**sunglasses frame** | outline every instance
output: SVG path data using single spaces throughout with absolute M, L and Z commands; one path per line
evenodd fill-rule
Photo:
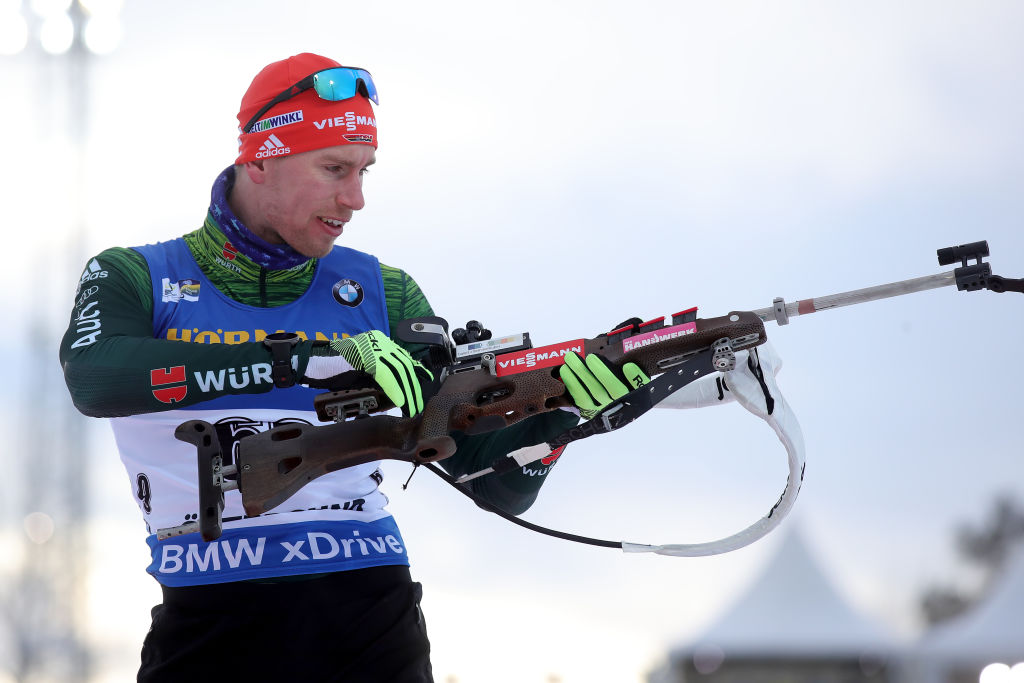
M 302 79 L 277 95 L 259 110 L 242 128 L 242 134 L 248 134 L 261 117 L 278 104 L 294 97 L 309 89 L 315 89 L 317 77 L 324 72 L 341 68 L 357 73 L 355 80 L 356 86 L 355 93 L 349 97 L 333 100 L 324 97 L 317 92 L 318 96 L 328 101 L 342 101 L 361 94 L 370 99 L 375 103 L 379 104 L 376 94 L 376 88 L 368 71 L 358 67 L 330 67 L 313 73 Z M 374 86 L 374 93 L 371 97 L 368 83 Z M 365 74 L 365 78 L 357 74 Z

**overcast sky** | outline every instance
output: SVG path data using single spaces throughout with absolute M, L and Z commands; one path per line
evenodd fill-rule
M 1015 2 L 513 2 L 177 2 L 162 6 L 129 0 L 122 11 L 125 35 L 116 52 L 92 61 L 86 144 L 66 138 L 62 73 L 29 54 L 7 59 L 0 73 L 5 162 L 0 168 L 9 238 L 28 240 L 31 257 L 5 267 L 4 314 L 25 330 L 27 312 L 41 299 L 55 326 L 64 325 L 81 263 L 94 252 L 175 237 L 202 223 L 213 178 L 235 158 L 237 102 L 257 71 L 271 61 L 308 50 L 371 70 L 380 91 L 378 161 L 366 181 L 367 206 L 346 229 L 340 243 L 368 251 L 417 278 L 437 312 L 457 325 L 478 318 L 497 334 L 529 331 L 536 345 L 596 334 L 631 316 L 650 318 L 698 305 L 703 317 L 768 306 L 776 295 L 796 300 L 939 272 L 935 249 L 987 238 L 996 274 L 1024 277 L 1024 128 L 1024 7 Z M 916 633 L 916 597 L 923 587 L 964 578 L 951 536 L 960 522 L 982 523 L 996 494 L 1024 495 L 1019 396 L 1024 370 L 1015 355 L 1024 331 L 1021 296 L 946 289 L 803 318 L 767 332 L 785 364 L 777 380 L 804 427 L 808 460 L 805 484 L 791 519 L 854 606 L 906 637 Z M 727 557 L 694 559 L 635 556 L 538 537 L 490 517 L 421 471 L 404 492 L 405 467 L 389 466 L 385 485 L 411 551 L 414 575 L 424 582 L 437 679 L 456 674 L 459 681 L 637 681 L 668 646 L 694 637 L 748 584 L 778 541 L 772 537 Z M 764 424 L 734 406 L 685 412 L 659 411 L 617 434 L 570 447 L 527 519 L 573 531 L 641 542 L 692 542 L 724 536 L 758 519 L 779 495 L 786 477 L 785 453 Z M 146 574 L 144 531 L 106 426 L 95 424 L 89 490 L 95 510 L 91 633 L 106 650 L 111 681 L 131 670 L 159 589 Z M 79 147 L 86 154 L 85 247 L 74 248 L 74 158 Z M 47 340 L 56 366 L 57 333 Z M 3 348 L 22 355 L 21 339 Z

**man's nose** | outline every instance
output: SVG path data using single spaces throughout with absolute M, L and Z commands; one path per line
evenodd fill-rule
M 361 179 L 354 178 L 343 183 L 336 194 L 336 202 L 340 207 L 349 209 L 355 211 L 361 210 L 365 204 Z

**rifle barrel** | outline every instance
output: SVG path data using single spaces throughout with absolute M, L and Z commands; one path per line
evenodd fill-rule
M 955 270 L 942 273 L 896 282 L 788 303 L 780 298 L 775 299 L 773 306 L 752 311 L 764 322 L 776 322 L 781 325 L 787 324 L 790 318 L 826 310 L 948 286 L 956 284 Z

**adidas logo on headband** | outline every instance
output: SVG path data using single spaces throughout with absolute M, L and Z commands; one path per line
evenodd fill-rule
M 257 159 L 270 157 L 287 154 L 291 153 L 291 148 L 286 146 L 275 134 L 270 134 L 267 140 L 261 146 L 255 157 Z

